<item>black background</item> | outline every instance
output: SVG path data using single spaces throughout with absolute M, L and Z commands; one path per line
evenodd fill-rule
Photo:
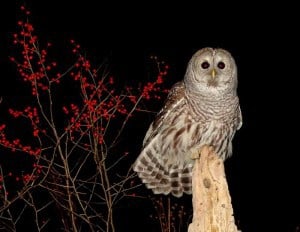
M 70 39 L 78 41 L 95 64 L 107 59 L 112 63 L 112 69 L 119 78 L 143 81 L 148 57 L 153 54 L 165 60 L 171 67 L 171 84 L 182 78 L 188 61 L 193 53 L 204 46 L 221 47 L 230 51 L 235 58 L 238 66 L 239 78 L 238 90 L 244 123 L 234 140 L 234 156 L 226 161 L 226 170 L 236 217 L 243 232 L 272 231 L 293 232 L 300 223 L 300 192 L 299 187 L 300 167 L 298 159 L 299 153 L 299 77 L 299 36 L 297 39 L 297 14 L 292 13 L 295 8 L 287 2 L 283 5 L 273 3 L 262 5 L 258 3 L 217 3 L 209 4 L 205 1 L 163 4 L 150 1 L 137 3 L 106 1 L 99 2 L 89 0 L 81 1 L 26 1 L 26 5 L 32 12 L 32 21 L 40 38 L 46 41 L 53 41 L 58 51 L 62 51 Z M 1 1 L 0 74 L 1 78 L 0 93 L 3 98 L 22 94 L 22 83 L 14 67 L 8 60 L 8 56 L 14 52 L 11 43 L 11 34 L 16 31 L 16 22 L 18 18 L 18 5 L 12 1 Z M 137 225 L 146 215 L 143 209 L 135 207 L 129 221 L 136 217 Z M 120 224 L 128 228 L 128 220 L 120 220 Z M 140 127 L 143 134 L 148 126 L 146 123 Z M 68 59 L 67 55 L 62 52 L 61 60 Z

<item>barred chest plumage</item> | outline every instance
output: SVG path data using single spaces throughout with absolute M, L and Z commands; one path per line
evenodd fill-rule
M 186 107 L 194 121 L 204 123 L 208 121 L 213 120 L 221 121 L 225 123 L 230 123 L 236 116 L 239 106 L 239 100 L 237 96 L 230 94 L 231 95 L 211 96 L 197 96 L 193 95 L 191 98 L 188 92 L 185 96 L 185 100 L 184 103 Z
M 201 146 L 206 145 L 214 146 L 216 153 L 224 160 L 232 154 L 232 150 L 231 141 L 237 127 L 237 117 L 239 106 L 238 99 L 233 99 L 232 103 L 228 104 L 228 99 L 226 99 L 226 106 L 220 103 L 206 103 L 202 106 L 201 104 L 195 104 L 195 102 L 190 102 L 187 105 L 187 100 L 183 101 L 178 107 L 177 113 L 173 115 L 173 119 L 171 121 L 172 127 L 166 125 L 164 130 L 162 130 L 161 143 L 163 156 L 170 157 L 174 158 L 167 160 L 171 163 L 174 162 L 179 164 L 192 162 L 190 158 L 194 152 L 196 152 Z

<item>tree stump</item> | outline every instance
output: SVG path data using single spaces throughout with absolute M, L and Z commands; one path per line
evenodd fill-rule
M 204 146 L 194 158 L 195 162 L 193 170 L 192 182 L 193 196 L 192 194 L 193 212 L 193 219 L 191 224 L 189 225 L 188 232 L 238 232 L 237 226 L 235 224 L 232 205 L 225 174 L 223 160 L 216 155 L 212 147 Z

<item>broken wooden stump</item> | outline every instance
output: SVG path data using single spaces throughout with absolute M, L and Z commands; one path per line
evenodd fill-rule
M 199 152 L 198 157 L 193 157 L 195 160 L 193 171 L 192 182 L 193 196 L 192 194 L 193 212 L 193 219 L 191 224 L 189 225 L 188 232 L 238 232 L 237 226 L 235 224 L 230 194 L 228 188 L 224 167 L 223 160 L 215 154 L 212 147 L 204 146 Z

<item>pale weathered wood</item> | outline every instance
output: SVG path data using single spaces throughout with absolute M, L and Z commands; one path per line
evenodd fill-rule
M 200 151 L 198 157 L 193 157 L 195 160 L 195 164 L 193 170 L 192 184 L 193 192 L 193 219 L 191 224 L 189 225 L 188 232 L 237 232 L 239 231 L 236 226 L 233 214 L 233 209 L 226 179 L 223 161 L 215 154 L 212 147 L 204 146 Z

